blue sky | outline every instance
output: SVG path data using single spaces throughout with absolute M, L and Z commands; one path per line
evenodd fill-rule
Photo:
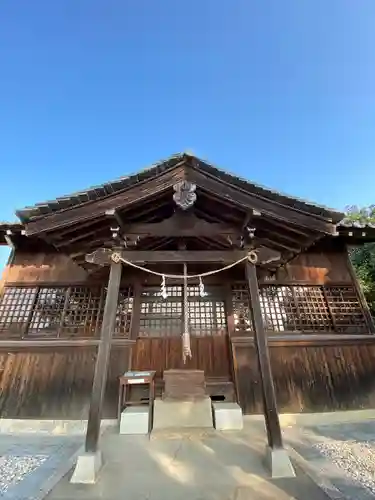
M 15 209 L 77 190 L 135 171 L 175 152 L 189 150 L 222 167 L 260 183 L 340 209 L 349 204 L 365 205 L 375 202 L 375 98 L 374 31 L 375 4 L 374 0 L 282 0 L 32 0 L 15 0 L 0 3 L 0 167 L 1 177 L 0 220 L 11 220 Z M 0 265 L 4 263 L 5 252 L 0 252 Z

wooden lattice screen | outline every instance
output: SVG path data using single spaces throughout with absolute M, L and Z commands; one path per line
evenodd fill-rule
M 165 287 L 168 297 L 164 300 L 161 296 L 160 288 L 156 287 L 145 287 L 141 293 L 140 321 L 139 336 L 144 337 L 162 337 L 181 336 L 183 327 L 183 287 L 179 285 Z M 201 297 L 199 293 L 199 286 L 191 284 L 188 288 L 188 306 L 189 326 L 190 334 L 198 336 L 205 336 L 226 334 L 227 326 L 225 304 L 219 292 L 213 287 L 207 289 L 207 296 Z
M 263 318 L 266 329 L 271 332 L 293 332 L 316 333 L 331 332 L 356 334 L 369 333 L 363 312 L 354 287 L 350 286 L 310 286 L 288 285 L 264 284 L 259 287 L 261 305 Z M 252 325 L 249 319 L 249 295 L 245 284 L 238 284 L 232 287 L 232 295 L 235 329 L 237 333 L 246 334 L 252 331 Z
M 51 338 L 68 337 L 98 337 L 103 315 L 106 289 L 100 286 L 94 287 L 85 287 L 76 286 L 72 287 L 5 287 L 0 302 L 0 331 L 7 332 L 8 336 L 25 337 L 47 337 Z M 117 310 L 115 336 L 128 338 L 130 333 L 133 305 L 132 288 L 128 287 L 120 290 L 119 301 Z

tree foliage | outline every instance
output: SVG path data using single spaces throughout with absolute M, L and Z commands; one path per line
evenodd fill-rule
M 372 313 L 375 317 L 375 243 L 368 243 L 351 250 L 351 258 L 361 285 Z M 370 207 L 359 208 L 355 206 L 347 207 L 346 214 L 346 219 L 349 220 L 359 222 L 364 224 L 369 223 L 375 223 L 375 205 L 368 206 Z

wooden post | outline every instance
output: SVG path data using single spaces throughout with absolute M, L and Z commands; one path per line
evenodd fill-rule
M 364 315 L 367 326 L 370 333 L 375 333 L 375 323 L 368 305 L 363 291 L 358 279 L 357 275 L 350 257 L 348 247 L 347 249 L 347 264 L 350 275 L 357 294 L 358 299 L 360 303 L 361 308 Z
M 98 444 L 104 396 L 105 392 L 112 337 L 115 323 L 122 268 L 122 263 L 111 262 L 110 273 L 101 331 L 101 340 L 99 345 L 95 369 L 88 421 L 85 446 L 85 451 L 91 453 L 96 453 L 98 449 Z
M 257 352 L 260 375 L 264 410 L 265 421 L 268 439 L 268 444 L 271 449 L 283 448 L 279 418 L 277 409 L 275 391 L 272 376 L 268 345 L 261 310 L 259 293 L 256 270 L 256 266 L 248 261 L 246 263 L 246 274 L 249 288 L 250 306 L 255 335 L 255 341 Z

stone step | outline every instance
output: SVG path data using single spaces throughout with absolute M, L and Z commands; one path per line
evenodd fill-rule
M 216 435 L 215 429 L 207 428 L 183 428 L 178 427 L 174 428 L 164 429 L 159 429 L 153 430 L 150 436 L 150 440 L 159 439 L 167 439 L 171 440 L 175 439 L 198 440 L 203 439 L 208 437 L 212 437 Z
M 150 417 L 149 412 L 149 406 L 130 406 L 124 409 L 121 414 L 120 427 L 120 434 L 135 435 L 139 434 L 143 435 L 147 435 L 149 432 L 149 421 Z
M 156 399 L 154 403 L 153 431 L 163 430 L 178 429 L 182 430 L 192 428 L 209 429 L 213 429 L 213 423 L 211 401 L 209 397 L 203 399 L 192 401 L 172 401 Z
M 237 403 L 229 402 L 212 402 L 213 412 L 213 416 L 215 429 L 220 431 L 231 430 L 242 430 L 243 426 L 243 418 L 242 411 L 240 407 Z

